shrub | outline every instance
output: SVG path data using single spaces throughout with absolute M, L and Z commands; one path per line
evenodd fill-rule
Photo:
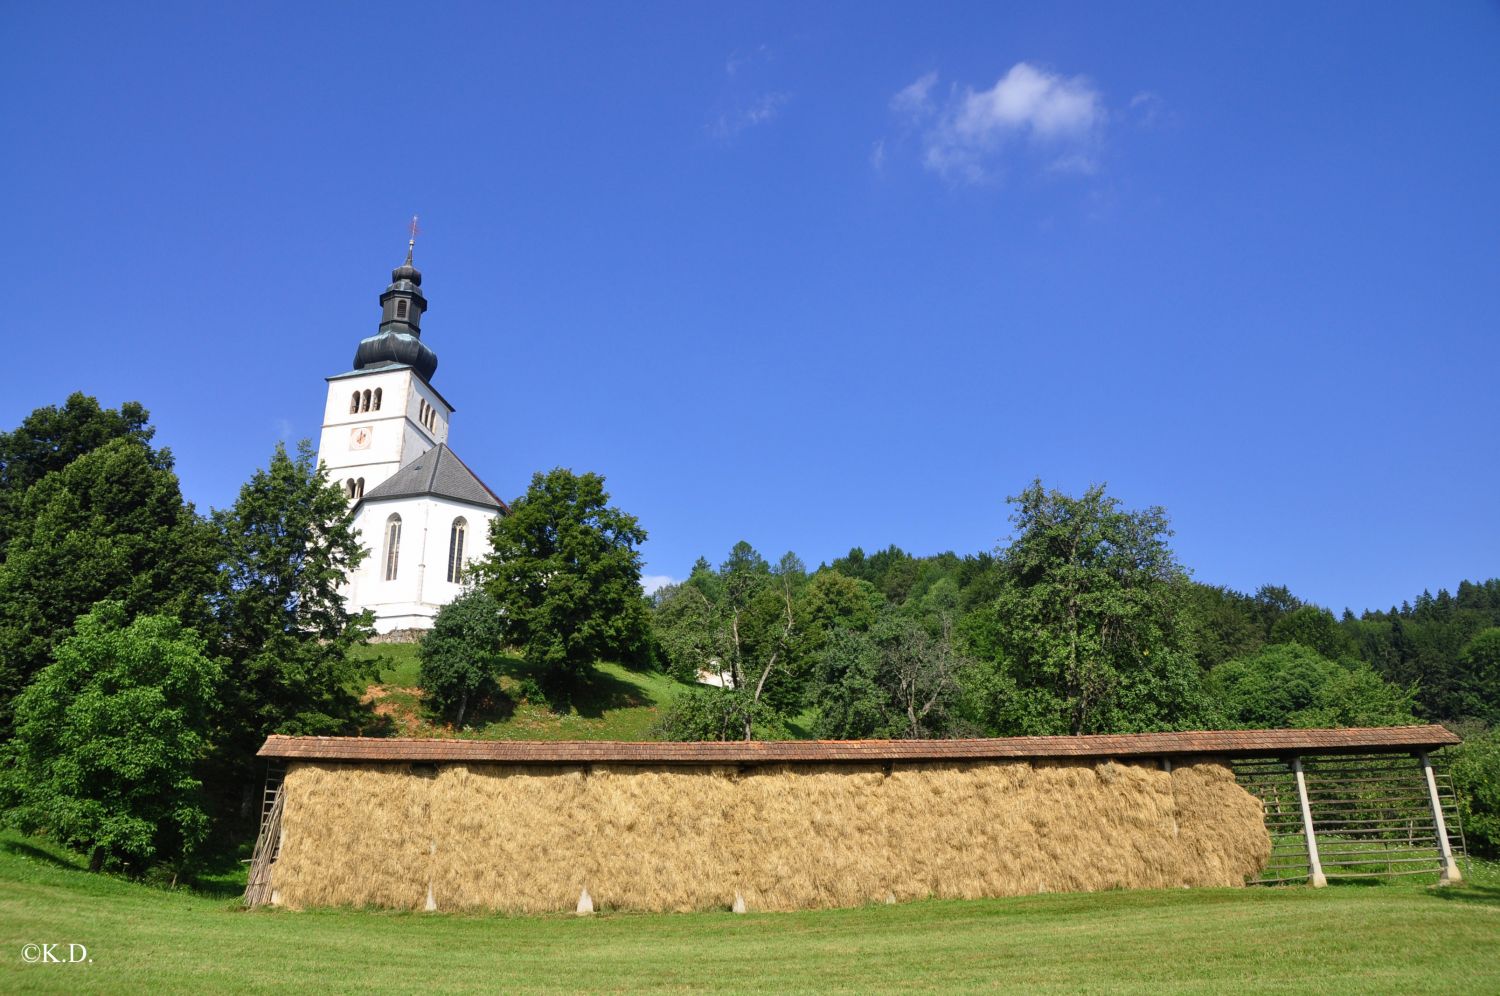
M 1481 736 L 1471 738 L 1454 750 L 1450 771 L 1456 793 L 1465 836 L 1473 850 L 1491 855 L 1500 854 L 1500 729 Z

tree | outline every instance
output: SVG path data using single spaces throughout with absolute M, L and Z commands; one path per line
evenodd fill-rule
M 245 817 L 253 788 L 252 758 L 269 733 L 330 734 L 352 732 L 365 715 L 357 694 L 373 674 L 372 665 L 350 659 L 349 650 L 370 635 L 368 615 L 350 617 L 340 590 L 365 555 L 347 499 L 316 462 L 309 442 L 301 442 L 294 458 L 278 443 L 267 468 L 256 471 L 229 509 L 214 512 L 221 567 L 215 602 L 216 652 L 227 658 L 225 704 L 217 740 L 220 784 L 227 793 L 239 786 L 240 813 Z
M 506 642 L 518 648 L 527 662 L 545 670 L 553 691 L 565 694 L 570 686 L 591 672 L 595 661 L 611 657 L 628 661 L 640 660 L 648 651 L 648 623 L 641 595 L 639 546 L 647 536 L 636 518 L 609 504 L 603 477 L 592 473 L 578 475 L 559 467 L 547 473 L 535 473 L 527 492 L 512 504 L 509 514 L 493 520 L 491 527 L 492 554 L 477 565 L 478 581 L 502 608 Z
M 498 691 L 498 661 L 501 654 L 504 630 L 500 607 L 488 593 L 481 589 L 471 589 L 440 609 L 431 629 L 419 644 L 420 678 L 424 701 L 431 711 L 461 727 L 469 705 Z
M 120 600 L 128 616 L 150 613 L 169 614 L 194 627 L 206 622 L 207 594 L 213 589 L 214 555 L 211 532 L 182 497 L 177 478 L 138 438 L 115 438 L 48 473 L 27 490 L 0 574 L 0 730 L 7 724 L 12 699 L 49 660 L 55 647 L 70 634 L 74 620 L 105 599 Z
M 115 439 L 130 439 L 146 448 L 151 466 L 164 471 L 173 469 L 170 453 L 148 447 L 155 430 L 148 424 L 149 414 L 138 402 L 126 402 L 118 409 L 102 409 L 97 400 L 78 391 L 68 397 L 62 408 L 48 406 L 34 410 L 15 430 L 0 435 L 0 559 L 22 520 L 21 505 L 27 490 L 47 475 L 61 470 L 73 461 Z
M 1464 675 L 1460 709 L 1465 716 L 1481 720 L 1491 726 L 1500 726 L 1500 627 L 1490 627 L 1476 634 L 1465 647 L 1461 656 Z
M 1214 699 L 1231 726 L 1259 728 L 1404 725 L 1415 722 L 1412 713 L 1412 692 L 1383 681 L 1366 663 L 1354 661 L 1334 662 L 1300 643 L 1270 644 L 1254 654 L 1227 662 L 1214 669 L 1209 680 Z
M 868 631 L 839 630 L 830 637 L 816 668 L 814 700 L 819 708 L 817 731 L 820 736 L 844 739 L 871 737 L 917 738 L 949 735 L 957 719 L 956 710 L 960 691 L 959 675 L 967 663 L 954 651 L 948 631 L 935 637 L 911 617 L 888 612 Z
M 663 728 L 710 729 L 723 717 L 731 717 L 739 735 L 749 741 L 757 730 L 777 726 L 800 701 L 800 676 L 796 654 L 799 632 L 799 597 L 806 583 L 804 564 L 792 553 L 785 554 L 773 569 L 747 542 L 739 541 L 716 573 L 697 569 L 691 578 L 659 603 L 654 619 L 658 640 L 667 652 L 672 671 L 678 675 L 717 674 L 721 688 L 691 700 L 681 697 L 672 708 L 695 711 L 696 718 L 668 716 Z
M 1356 648 L 1352 636 L 1341 626 L 1330 611 L 1311 605 L 1303 605 L 1281 616 L 1272 626 L 1269 643 L 1299 643 L 1330 659 L 1339 659 L 1353 656 Z
M 1198 673 L 1192 657 L 1191 636 L 1180 604 L 1187 577 L 1165 541 L 1171 534 L 1164 511 L 1155 507 L 1138 512 L 1125 510 L 1097 484 L 1076 499 L 1036 483 L 1011 499 L 1016 533 L 999 558 L 1003 583 L 989 613 L 987 640 L 1021 691 L 1051 701 L 1060 729 L 1072 733 L 1158 729 L 1196 723 L 1201 705 Z
M 1469 738 L 1454 751 L 1450 771 L 1457 797 L 1464 832 L 1471 844 L 1484 853 L 1492 855 L 1500 854 L 1500 731 L 1491 731 L 1486 734 Z
M 43 669 L 17 701 L 15 736 L 6 748 L 5 795 L 13 807 L 7 819 L 26 832 L 45 831 L 61 843 L 88 854 L 93 870 L 116 867 L 137 873 L 153 862 L 181 862 L 191 857 L 208 833 L 208 817 L 194 770 L 205 751 L 220 666 L 205 654 L 205 641 L 175 618 L 144 614 L 128 624 L 124 604 L 107 600 L 77 621 L 76 632 L 59 646 L 54 663 Z

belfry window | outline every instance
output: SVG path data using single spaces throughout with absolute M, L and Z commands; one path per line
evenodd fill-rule
M 450 546 L 446 579 L 451 583 L 458 583 L 461 579 L 464 563 L 464 549 L 466 536 L 467 524 L 465 518 L 459 517 L 454 520 L 450 532 Z
M 355 483 L 355 491 L 354 498 L 362 498 L 365 491 L 365 479 L 361 477 Z
M 380 411 L 381 406 L 383 390 L 380 388 L 375 388 L 373 395 L 373 411 Z
M 370 409 L 372 397 L 370 390 L 365 390 L 362 396 L 361 407 L 361 411 L 368 412 Z
M 385 555 L 384 560 L 385 568 L 384 579 L 390 581 L 397 579 L 400 540 L 401 536 L 401 519 L 399 515 L 393 514 L 387 519 L 385 543 Z
M 404 299 L 399 299 L 396 304 L 396 317 L 399 319 L 406 319 L 408 312 L 408 302 Z
M 357 413 L 359 410 L 361 393 L 357 390 L 353 392 L 349 413 Z

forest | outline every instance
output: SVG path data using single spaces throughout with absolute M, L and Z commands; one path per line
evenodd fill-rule
M 536 676 L 520 693 L 561 710 L 601 661 L 671 676 L 675 689 L 653 732 L 659 739 L 892 738 L 1445 723 L 1467 739 L 1452 761 L 1471 841 L 1500 843 L 1500 577 L 1464 581 L 1391 607 L 1336 614 L 1272 583 L 1247 594 L 1198 582 L 1176 557 L 1164 508 L 1127 509 L 1100 484 L 1074 497 L 1032 481 L 1008 499 L 993 498 L 1000 541 L 993 550 L 918 556 L 892 546 L 810 568 L 791 552 L 772 560 L 741 541 L 715 561 L 701 557 L 683 582 L 644 596 L 640 584 L 642 523 L 610 502 L 601 476 L 558 468 L 538 474 L 491 529 L 492 555 L 470 564 L 468 593 L 444 608 L 419 647 L 423 709 L 459 736 L 467 712 L 501 696 L 496 663 L 505 655 L 524 660 Z M 346 497 L 318 465 L 310 446 L 277 447 L 228 508 L 201 513 L 184 499 L 170 450 L 156 445 L 147 410 L 133 401 L 113 410 L 80 393 L 36 410 L 0 440 L 0 819 L 85 854 L 92 868 L 176 876 L 253 838 L 260 770 L 253 755 L 267 734 L 387 734 L 365 695 L 376 669 L 360 652 L 372 634 L 370 616 L 348 614 L 338 588 L 365 554 Z

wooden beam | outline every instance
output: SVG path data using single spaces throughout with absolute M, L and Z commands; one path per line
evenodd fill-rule
M 1327 885 L 1326 877 L 1322 870 L 1301 757 L 1296 755 L 1292 760 L 1292 768 L 1295 778 L 1301 810 L 1303 830 L 1308 855 L 1309 875 L 1309 883 L 1312 887 L 1321 888 Z
M 1453 856 L 1432 766 L 1428 754 L 1422 751 L 1419 756 L 1423 771 L 1436 832 L 1442 864 L 1442 870 L 1439 881 L 1440 886 L 1462 883 L 1462 878 Z

